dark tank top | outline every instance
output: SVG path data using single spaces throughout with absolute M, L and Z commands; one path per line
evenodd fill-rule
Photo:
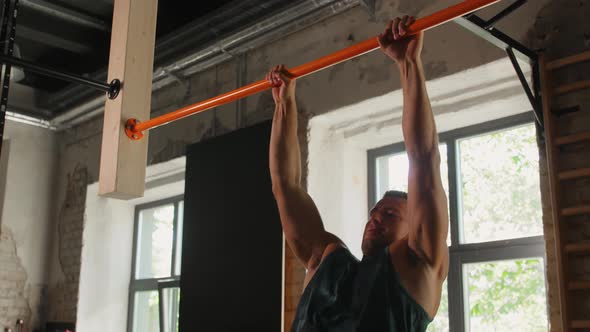
M 427 326 L 432 320 L 421 306 L 415 301 L 401 284 L 399 275 L 394 269 L 387 248 L 376 256 L 365 256 L 360 262 L 345 248 L 340 248 L 326 256 L 307 286 L 300 300 L 292 327 L 292 332 L 324 332 L 328 331 L 349 332 L 404 332 L 425 331 Z

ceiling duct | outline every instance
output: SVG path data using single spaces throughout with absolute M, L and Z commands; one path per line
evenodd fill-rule
M 271 42 L 356 6 L 360 4 L 360 0 L 308 0 L 296 2 L 291 6 L 248 27 L 243 28 L 236 26 L 237 32 L 215 41 L 207 47 L 190 53 L 155 69 L 153 79 L 153 91 L 156 91 L 178 80 L 179 77 L 187 77 L 226 61 L 239 54 Z M 59 130 L 67 128 L 99 116 L 104 110 L 105 96 L 99 96 L 78 104 L 70 106 L 68 110 L 52 119 L 50 123 Z M 75 89 L 71 89 L 63 93 L 59 93 L 54 97 L 65 101 L 75 96 Z M 176 37 L 172 36 L 159 43 L 156 50 L 163 45 L 173 45 Z M 177 32 L 177 36 L 190 35 L 188 31 L 196 31 L 194 26 L 185 31 Z M 106 73 L 103 73 L 103 80 L 106 80 Z

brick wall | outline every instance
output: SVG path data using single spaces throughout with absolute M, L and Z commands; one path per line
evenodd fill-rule
M 581 92 L 561 97 L 555 98 L 553 105 L 555 110 L 579 106 L 581 111 L 559 115 L 556 122 L 559 136 L 590 130 L 590 97 L 585 90 Z M 552 331 L 560 331 L 559 327 L 561 316 L 558 305 L 557 280 L 557 274 L 555 256 L 556 251 L 553 230 L 553 221 L 550 214 L 550 204 L 546 204 L 546 214 L 545 218 L 547 246 L 550 312 Z M 586 178 L 561 182 L 561 208 L 583 205 L 590 203 L 590 179 Z M 586 143 L 562 147 L 560 151 L 558 171 L 569 170 L 590 166 L 590 144 Z M 569 243 L 590 240 L 590 216 L 586 215 L 561 219 L 566 223 L 562 228 Z M 590 258 L 586 256 L 569 256 L 568 263 L 565 268 L 569 274 L 569 279 L 577 281 L 590 280 Z M 569 319 L 587 319 L 590 308 L 587 291 L 568 291 L 567 296 L 572 299 L 572 313 Z M 554 83 L 578 81 L 575 76 L 582 73 L 590 73 L 590 64 L 563 70 L 555 76 Z M 548 190 L 544 191 L 547 201 L 549 197 Z
M 68 181 L 66 197 L 61 207 L 58 218 L 58 252 L 59 266 L 64 277 L 57 285 L 50 290 L 49 297 L 48 320 L 56 322 L 75 322 L 76 320 L 82 247 L 82 237 L 86 194 L 86 190 L 88 183 L 88 176 L 86 168 L 80 166 L 76 166 L 73 172 L 67 175 Z
M 551 207 L 548 184 L 547 162 L 545 148 L 543 144 L 540 148 L 541 152 L 541 178 L 542 190 L 547 261 L 546 260 L 547 272 L 548 296 L 551 331 L 561 331 L 560 326 L 561 314 L 559 306 L 559 296 L 557 282 L 558 273 L 556 265 L 556 252 L 554 232 L 554 223 L 551 213 Z M 575 127 L 585 126 L 585 130 L 590 130 L 590 97 L 579 95 L 558 100 L 556 104 L 558 109 L 575 105 L 581 105 L 582 111 L 561 116 L 557 122 L 561 135 L 578 131 Z M 584 178 L 576 180 L 562 182 L 561 186 L 562 190 L 561 203 L 563 208 L 590 203 L 590 179 Z M 559 170 L 569 170 L 590 165 L 590 144 L 586 143 L 563 148 L 559 159 L 560 165 Z M 564 219 L 567 223 L 566 236 L 570 242 L 586 241 L 590 240 L 590 217 L 586 215 Z M 590 258 L 586 256 L 574 256 L 569 261 L 567 268 L 570 274 L 570 279 L 578 281 L 585 280 L 590 280 Z M 587 318 L 590 311 L 590 304 L 587 300 L 589 293 L 582 291 L 568 292 L 567 296 L 572 296 L 574 308 L 573 318 L 581 319 Z M 590 71 L 590 65 L 586 70 Z
M 586 0 L 568 1 L 552 1 L 539 12 L 536 22 L 529 35 L 528 43 L 534 49 L 543 51 L 549 61 L 587 51 L 590 47 L 590 23 L 584 16 L 590 9 L 590 1 Z M 543 217 L 546 245 L 546 257 L 548 313 L 551 332 L 561 331 L 561 315 L 557 279 L 556 253 L 551 205 L 549 193 L 545 142 L 539 139 L 541 184 L 543 211 Z M 590 130 L 590 97 L 586 91 L 554 100 L 556 109 L 580 105 L 581 112 L 565 114 L 557 119 L 558 131 L 562 133 Z M 565 149 L 560 160 L 560 170 L 567 170 L 590 164 L 590 143 Z M 568 184 L 562 199 L 565 206 L 590 202 L 590 179 L 583 179 Z M 553 78 L 554 85 L 579 80 L 586 73 L 590 72 L 590 65 L 586 64 L 557 73 Z M 569 268 L 572 277 L 578 280 L 590 280 L 590 258 L 576 258 L 570 262 Z M 590 240 L 590 229 L 578 221 L 590 221 L 589 216 L 568 220 L 568 225 L 572 226 L 568 235 L 574 240 Z M 587 318 L 590 311 L 587 292 L 572 293 L 576 312 L 574 318 Z
M 556 328 L 560 325 L 561 313 L 559 303 L 559 296 L 557 284 L 556 254 L 555 249 L 554 232 L 551 206 L 551 202 L 549 194 L 549 183 L 547 167 L 547 159 L 544 140 L 538 140 L 540 155 L 539 163 L 540 175 L 541 195 L 543 210 L 543 220 L 544 236 L 546 243 L 546 262 L 545 260 L 546 274 L 547 299 L 548 307 L 548 317 L 550 325 L 550 331 L 555 332 L 562 330 Z
M 25 296 L 25 287 L 27 275 L 16 253 L 16 245 L 11 231 L 3 225 L 0 229 L 0 330 L 3 331 L 8 327 L 14 328 L 17 319 L 24 319 L 27 324 L 30 320 L 32 313 Z M 30 331 L 30 326 L 26 325 L 25 331 Z
M 54 211 L 52 196 L 56 179 L 57 156 L 55 155 L 56 135 L 51 131 L 12 121 L 6 121 L 2 151 L 0 158 L 0 332 L 9 327 L 14 329 L 17 317 L 25 321 L 24 332 L 38 329 L 45 322 L 47 279 L 49 263 L 48 256 Z

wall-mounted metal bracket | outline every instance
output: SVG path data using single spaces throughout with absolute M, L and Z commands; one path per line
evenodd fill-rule
M 533 109 L 534 114 L 535 118 L 539 125 L 543 128 L 544 126 L 542 110 L 541 105 L 541 100 L 538 95 L 530 86 L 514 53 L 513 49 L 509 47 L 506 50 L 508 56 L 516 72 L 522 86 Z M 533 66 L 533 71 L 534 71 L 536 66 Z
M 109 86 L 109 90 L 107 91 L 107 95 L 111 100 L 116 99 L 120 91 L 122 84 L 120 80 L 118 79 L 114 79 L 110 82 Z
M 140 131 L 135 131 L 134 129 L 137 124 L 141 122 L 140 121 L 136 119 L 129 119 L 126 121 L 125 128 L 125 132 L 128 137 L 132 140 L 140 140 L 144 136 L 142 132 Z
M 469 15 L 471 16 L 461 17 L 455 20 L 455 22 L 464 28 L 501 49 L 505 50 L 509 47 L 512 48 L 517 58 L 530 64 L 532 64 L 537 61 L 538 57 L 536 53 L 504 33 L 494 27 L 488 27 L 487 21 L 475 15 Z
M 517 9 L 519 8 L 527 2 L 527 0 L 518 0 L 488 20 L 486 22 L 486 29 L 489 29 L 494 28 L 494 24 L 496 23 L 513 12 Z
M 493 25 L 526 3 L 526 0 L 518 0 L 488 20 L 483 19 L 474 14 L 467 15 L 463 17 L 456 19 L 455 22 L 464 28 L 494 45 L 504 50 L 510 59 L 512 64 L 529 100 L 537 122 L 543 129 L 542 99 L 540 97 L 538 54 L 496 28 Z M 532 89 L 529 84 L 519 64 L 518 59 L 531 65 L 533 86 Z

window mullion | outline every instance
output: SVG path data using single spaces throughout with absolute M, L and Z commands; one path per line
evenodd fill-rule
M 158 279 L 144 279 L 140 280 L 134 280 L 130 285 L 131 292 L 156 290 L 158 287 Z
M 377 156 L 369 150 L 367 156 L 367 173 L 368 179 L 367 177 L 368 189 L 368 208 L 369 210 L 375 205 L 376 201 L 376 190 L 378 178 L 376 172 Z
M 135 291 L 130 288 L 129 293 L 128 295 L 129 307 L 127 315 L 127 331 L 130 332 L 133 330 L 133 322 L 135 307 Z
M 449 331 L 465 332 L 465 313 L 462 264 L 458 255 L 450 254 L 449 271 L 447 279 L 448 295 L 448 299 Z M 447 146 L 447 155 L 449 195 L 449 217 L 451 237 L 451 248 L 457 247 L 460 242 L 460 235 L 459 212 L 460 208 L 459 193 L 459 182 L 458 151 L 455 137 L 450 137 L 446 140 Z
M 178 327 L 178 322 L 179 306 L 179 302 L 175 300 L 171 301 L 171 303 L 172 308 L 171 313 L 172 314 L 170 318 L 171 322 L 171 326 L 174 328 L 175 326 Z M 178 292 L 180 292 L 180 288 L 178 288 Z M 176 297 L 178 297 L 179 296 L 177 292 Z
M 138 237 L 139 213 L 140 209 L 136 206 L 134 213 L 134 225 L 132 245 L 132 261 L 130 282 L 129 293 L 129 306 L 127 318 L 127 331 L 131 332 L 133 328 L 133 318 L 135 307 L 135 289 L 134 289 L 136 274 L 137 255 Z
M 163 292 L 163 288 L 159 287 L 161 286 L 159 285 L 157 290 L 158 292 L 158 300 L 159 314 L 159 318 L 160 332 L 164 332 L 166 331 L 165 326 L 165 306 Z
M 131 282 L 130 286 L 131 292 L 144 291 L 150 291 L 157 290 L 160 285 L 165 288 L 176 287 L 180 287 L 180 278 L 176 277 L 170 278 L 146 279 L 135 280 Z
M 176 253 L 177 241 L 178 223 L 178 219 L 179 201 L 175 201 L 177 202 L 174 202 L 174 209 L 173 226 L 173 230 L 172 234 L 173 238 L 172 246 L 171 259 L 171 271 L 170 276 L 174 276 L 175 275 L 176 267 Z
M 175 325 L 175 321 L 176 317 L 174 313 L 178 310 L 176 303 L 173 299 L 167 302 L 164 296 L 164 291 L 168 290 L 169 291 L 180 288 L 180 281 L 176 277 L 171 279 L 162 279 L 158 280 L 157 284 L 157 288 L 159 300 L 159 311 L 160 327 L 160 331 L 163 332 L 169 331 L 169 327 Z
M 455 139 L 453 137 L 447 141 L 447 153 L 449 196 L 449 211 L 451 239 L 451 245 L 455 246 L 459 244 L 460 233 L 459 224 L 459 208 L 458 171 L 457 145 Z
M 545 250 L 544 244 L 523 245 L 518 244 L 501 248 L 483 248 L 475 250 L 458 251 L 452 254 L 458 256 L 463 263 L 471 263 L 486 262 L 506 260 L 521 259 L 531 258 L 535 257 L 544 258 Z
M 180 286 L 180 278 L 176 277 L 172 278 L 164 278 L 160 280 L 158 280 L 158 287 L 169 288 L 179 288 Z
M 465 332 L 465 313 L 463 281 L 462 264 L 458 255 L 451 254 L 450 257 L 449 271 L 447 279 L 448 297 L 449 331 L 458 332 Z

